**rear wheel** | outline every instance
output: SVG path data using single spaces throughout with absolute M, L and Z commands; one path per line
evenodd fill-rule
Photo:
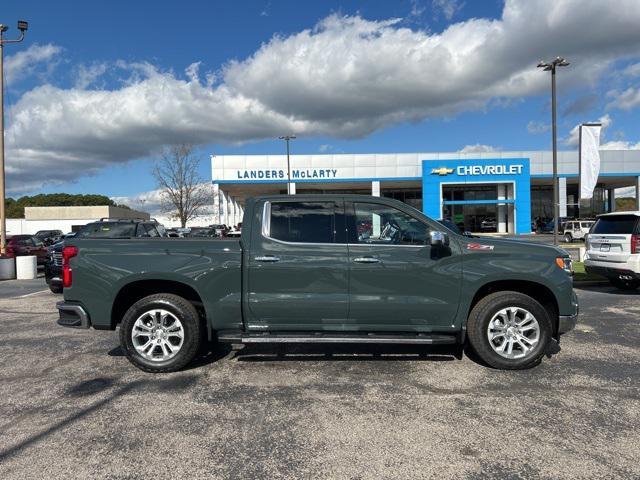
M 564 235 L 564 239 L 565 243 L 572 243 L 573 241 L 573 237 L 571 233 L 567 233 Z
M 492 367 L 502 369 L 525 369 L 537 364 L 543 356 L 552 337 L 552 324 L 547 311 L 534 299 L 518 292 L 503 291 L 493 293 L 480 300 L 471 311 L 467 325 L 468 336 L 471 347 L 482 360 Z
M 636 280 L 625 280 L 618 278 L 611 278 L 610 283 L 617 288 L 623 290 L 628 291 L 632 291 L 636 289 L 640 286 L 640 281 Z
M 127 358 L 137 367 L 144 371 L 152 373 L 173 372 L 181 369 L 191 362 L 197 355 L 204 336 L 204 328 L 197 311 L 191 303 L 183 298 L 172 294 L 155 294 L 141 299 L 129 308 L 123 318 L 120 330 L 120 341 Z

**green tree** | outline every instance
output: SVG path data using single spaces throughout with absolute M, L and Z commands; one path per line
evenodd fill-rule
M 622 197 L 620 198 L 616 198 L 616 211 L 632 211 L 636 210 L 636 205 L 635 198 L 629 197 Z
M 31 196 L 24 196 L 17 199 L 9 198 L 5 199 L 6 210 L 8 218 L 24 218 L 24 207 L 51 206 L 117 206 L 125 208 L 130 208 L 125 205 L 117 204 L 107 196 L 95 194 L 80 194 L 54 193 L 52 194 L 39 194 Z

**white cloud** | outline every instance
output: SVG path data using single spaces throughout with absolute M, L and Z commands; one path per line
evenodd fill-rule
M 580 123 L 572 128 L 567 138 L 564 139 L 564 144 L 568 146 L 575 147 L 579 145 L 579 131 Z M 597 122 L 592 123 L 602 123 L 601 139 L 604 137 L 605 131 L 613 122 L 611 118 L 607 113 L 598 119 Z M 581 122 L 584 123 L 589 123 L 587 122 Z
M 7 56 L 4 67 L 7 86 L 32 74 L 39 65 L 46 64 L 56 60 L 62 51 L 61 47 L 50 44 L 44 45 L 34 44 L 25 49 L 11 55 Z
M 454 16 L 457 13 L 461 10 L 465 3 L 458 0 L 432 0 L 432 7 L 435 12 L 440 13 L 444 16 L 446 20 L 450 21 Z
M 615 191 L 616 198 L 635 198 L 635 187 L 631 186 L 633 187 L 625 187 L 617 189 Z
M 124 85 L 113 90 L 80 88 L 83 84 L 67 89 L 45 84 L 24 94 L 12 108 L 11 121 L 7 134 L 9 189 L 24 191 L 41 185 L 43 181 L 62 182 L 95 172 L 107 165 L 153 154 L 164 144 L 186 142 L 198 144 L 246 142 L 276 137 L 284 132 L 345 138 L 361 137 L 392 124 L 452 114 L 547 91 L 549 76 L 535 68 L 536 60 L 558 55 L 558 44 L 573 64 L 562 73 L 560 81 L 578 84 L 594 81 L 614 60 L 637 57 L 640 46 L 640 4 L 635 0 L 620 0 L 614 10 L 607 2 L 572 0 L 507 0 L 500 19 L 471 19 L 451 25 L 440 34 L 403 27 L 398 20 L 370 21 L 357 17 L 330 16 L 311 29 L 287 36 L 275 36 L 247 59 L 226 64 L 217 80 L 211 73 L 203 84 L 197 76 L 197 63 L 191 65 L 185 76 L 164 72 L 147 63 L 118 63 L 114 66 L 129 74 Z
M 101 63 L 97 63 L 87 66 L 82 64 L 78 66 L 76 76 L 75 87 L 78 89 L 85 89 L 90 86 L 101 76 L 106 72 L 109 67 L 107 63 L 103 62 Z
M 550 130 L 552 126 L 543 122 L 530 121 L 527 125 L 527 131 L 532 134 L 539 134 L 544 133 Z
M 616 108 L 628 111 L 640 106 L 640 88 L 636 89 L 631 87 L 624 91 L 625 92 L 611 91 L 607 95 L 615 99 L 607 105 L 607 108 Z
M 500 151 L 502 149 L 499 147 L 495 147 L 487 145 L 479 144 L 474 144 L 470 145 L 466 145 L 458 152 L 463 153 L 484 153 Z
M 426 7 L 423 5 L 422 0 L 412 0 L 410 1 L 411 9 L 409 14 L 409 18 L 413 18 L 416 19 L 420 17 L 425 13 Z
M 156 217 L 163 216 L 171 216 L 172 212 L 164 212 L 162 199 L 163 197 L 162 190 L 156 189 L 129 196 L 117 196 L 109 197 L 116 203 L 126 205 L 133 209 L 146 212 Z M 201 185 L 210 191 L 211 195 L 211 202 L 200 210 L 200 215 L 209 215 L 213 214 L 213 188 L 211 183 L 206 182 Z
M 640 142 L 635 143 L 627 141 L 618 140 L 616 141 L 611 141 L 601 144 L 600 149 L 603 150 L 640 150 Z
M 126 205 L 133 209 L 146 212 L 155 215 L 162 213 L 162 197 L 161 190 L 152 190 L 150 191 L 142 192 L 136 195 L 126 196 L 114 196 L 110 199 L 117 203 Z
M 640 76 L 640 63 L 636 63 L 630 65 L 626 68 L 623 70 L 623 74 L 631 76 Z

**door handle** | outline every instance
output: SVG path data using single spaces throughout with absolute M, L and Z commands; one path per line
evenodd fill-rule
M 262 262 L 277 262 L 281 260 L 279 259 L 281 258 L 269 255 L 268 255 L 266 256 L 261 256 L 255 257 L 255 261 Z
M 375 257 L 366 256 L 364 257 L 357 257 L 352 260 L 357 263 L 371 264 L 376 263 L 380 263 L 379 259 Z

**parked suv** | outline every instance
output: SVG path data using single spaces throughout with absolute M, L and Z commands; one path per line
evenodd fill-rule
M 567 243 L 571 243 L 575 240 L 584 240 L 586 235 L 595 222 L 593 221 L 575 220 L 577 221 L 568 221 L 564 224 L 563 231 L 564 241 Z
M 609 279 L 614 286 L 624 290 L 633 290 L 640 286 L 640 211 L 603 214 L 599 216 L 586 238 L 586 245 L 585 268 L 587 272 L 602 275 Z
M 45 263 L 47 255 L 47 250 L 42 241 L 33 235 L 13 235 L 7 239 L 6 254 L 8 257 L 27 256 L 37 256 L 37 265 L 41 265 Z

